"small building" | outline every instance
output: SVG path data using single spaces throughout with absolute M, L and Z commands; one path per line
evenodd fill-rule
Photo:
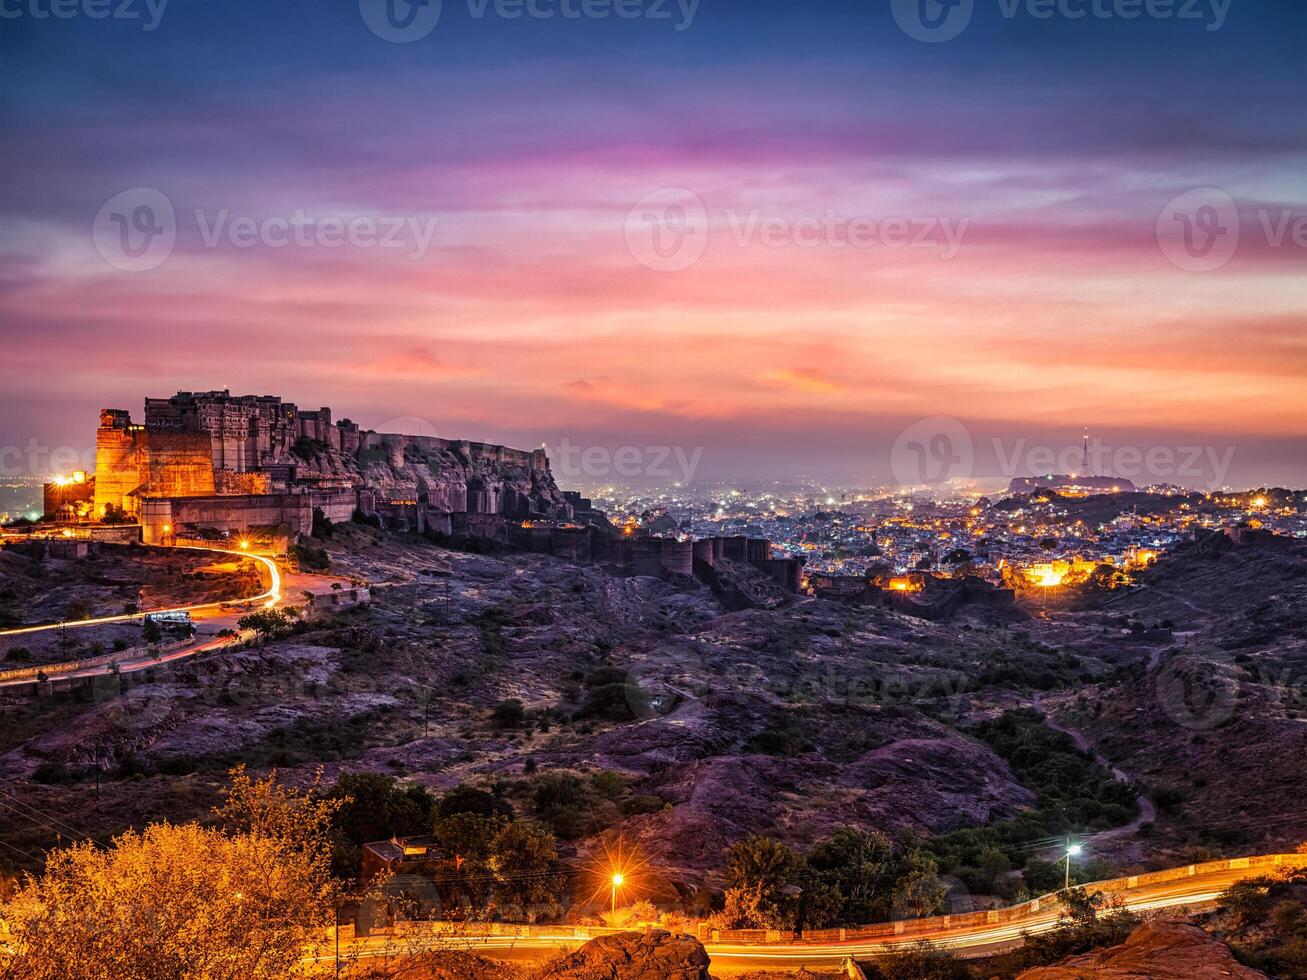
M 79 560 L 86 559 L 90 552 L 91 541 L 85 539 L 71 538 L 57 538 L 50 540 L 47 544 L 47 553 L 52 558 L 62 560 Z
M 94 520 L 95 478 L 81 470 L 68 476 L 61 476 L 43 486 L 44 520 L 65 523 Z
M 361 877 L 363 881 L 370 881 L 383 873 L 394 874 L 419 875 L 436 871 L 445 860 L 434 836 L 416 836 L 362 844 L 361 852 Z

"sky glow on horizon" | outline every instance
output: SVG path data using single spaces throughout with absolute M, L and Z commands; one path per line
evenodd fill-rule
M 1307 484 L 1307 252 L 1306 225 L 1307 6 L 1287 0 L 1234 0 L 1222 21 L 1031 17 L 1024 6 L 976 1 L 973 20 L 956 40 L 925 44 L 900 30 L 887 2 L 791 4 L 702 0 L 684 31 L 672 20 L 510 19 L 446 0 L 438 27 L 413 43 L 387 43 L 368 29 L 356 3 L 171 0 L 155 27 L 93 18 L 0 20 L 0 131 L 4 132 L 0 235 L 0 446 L 92 444 L 97 411 L 185 388 L 280 394 L 304 406 L 328 405 L 370 428 L 414 416 L 442 435 L 511 444 L 703 447 L 703 478 L 774 479 L 799 474 L 872 484 L 890 478 L 890 450 L 901 431 L 927 416 L 956 417 L 972 432 L 981 475 L 997 473 L 993 443 L 1078 446 L 1083 425 L 1112 446 L 1236 448 L 1228 482 Z M 106 261 L 92 232 L 107 201 L 134 187 L 159 191 L 175 211 L 175 245 L 157 268 L 126 272 Z M 1171 259 L 1169 206 L 1203 187 L 1222 190 L 1237 207 L 1238 246 L 1218 269 L 1190 272 Z M 674 269 L 651 267 L 640 204 L 669 189 L 687 193 L 697 259 Z M 394 232 L 395 245 L 329 242 L 355 218 Z M 284 245 L 275 230 L 302 215 L 312 243 Z

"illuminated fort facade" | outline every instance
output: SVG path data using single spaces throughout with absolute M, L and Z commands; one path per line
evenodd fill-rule
M 100 414 L 93 493 L 95 518 L 139 521 L 147 544 L 188 532 L 245 531 L 254 521 L 283 526 L 289 537 L 309 531 L 315 509 L 331 520 L 349 520 L 357 511 L 401 519 L 420 529 L 449 529 L 454 514 L 498 515 L 507 518 L 569 519 L 572 509 L 554 483 L 544 450 L 524 451 L 483 443 L 363 430 L 347 418 L 334 422 L 330 408 L 304 410 L 275 396 L 232 396 L 229 391 L 181 392 L 169 398 L 146 398 L 143 424 L 134 422 L 128 410 L 106 409 Z

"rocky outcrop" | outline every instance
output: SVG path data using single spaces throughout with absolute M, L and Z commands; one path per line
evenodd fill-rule
M 1071 958 L 1058 965 L 1026 971 L 1017 980 L 1163 980 L 1265 980 L 1265 974 L 1238 964 L 1228 947 L 1192 924 L 1180 921 L 1149 922 L 1137 929 L 1123 945 Z
M 708 956 L 703 946 L 695 939 L 687 935 L 676 936 L 664 931 L 630 932 L 591 940 L 574 953 L 558 958 L 537 975 L 537 980 L 710 980 Z
M 487 513 L 514 512 L 524 515 L 529 511 L 560 517 L 570 512 L 541 452 L 527 452 L 480 444 L 425 437 L 368 433 L 356 456 L 322 447 L 300 448 L 305 455 L 294 459 L 300 480 L 320 485 L 341 484 L 374 488 L 386 499 L 418 499 L 437 511 Z
M 530 975 L 524 968 L 464 952 L 452 951 L 425 953 L 409 958 L 404 963 L 403 976 L 409 980 L 523 980 Z M 381 967 L 374 975 L 364 968 L 360 975 L 365 978 L 391 976 Z

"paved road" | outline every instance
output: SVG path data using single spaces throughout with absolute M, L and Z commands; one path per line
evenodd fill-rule
M 954 949 L 967 958 L 991 955 L 1020 945 L 1024 933 L 1036 934 L 1057 928 L 1061 909 L 1051 901 L 1044 909 L 1004 924 L 953 926 L 941 918 L 905 921 L 903 933 L 890 940 L 856 940 L 808 945 L 797 943 L 766 945 L 731 943 L 710 943 L 706 946 L 715 976 L 754 970 L 784 968 L 790 970 L 838 966 L 848 959 L 865 960 L 923 940 Z M 1237 880 L 1268 873 L 1264 867 L 1206 872 L 1177 880 L 1115 892 L 1126 908 L 1137 912 L 1209 904 Z M 462 949 L 499 958 L 540 960 L 577 947 L 584 941 L 573 937 L 570 927 L 559 927 L 557 934 L 528 937 L 456 937 L 445 934 L 431 941 L 431 949 Z M 419 951 L 411 940 L 399 953 L 388 937 L 376 936 L 342 944 L 342 955 L 365 959 L 409 954 Z M 333 954 L 316 957 L 317 962 L 331 963 Z
M 287 595 L 295 595 L 307 590 L 325 591 L 337 583 L 348 586 L 349 580 L 334 576 L 282 572 L 273 559 L 245 552 L 214 548 L 186 548 L 192 550 L 248 558 L 259 563 L 267 574 L 267 590 L 258 596 L 149 611 L 131 615 L 110 616 L 64 624 L 55 624 L 0 631 L 0 636 L 19 635 L 66 628 L 88 627 L 113 623 L 141 621 L 145 615 L 164 612 L 191 612 L 197 630 L 194 643 L 156 657 L 138 654 L 115 659 L 118 674 L 127 674 L 191 657 L 251 638 L 252 632 L 239 633 L 234 637 L 216 635 L 225 631 L 237 631 L 239 619 L 248 614 L 246 607 L 274 608 L 283 603 Z M 60 680 L 104 676 L 116 672 L 109 664 L 102 664 L 49 675 L 53 679 Z M 33 683 L 30 678 L 0 680 L 0 688 Z M 239 603 L 241 608 L 224 608 Z
M 0 630 L 0 637 L 18 636 L 65 629 L 84 628 L 108 624 L 141 621 L 146 615 L 185 612 L 193 614 L 220 611 L 222 606 L 235 601 L 250 605 L 261 604 L 271 608 L 281 600 L 282 576 L 274 560 L 263 556 L 241 551 L 213 548 L 186 548 L 176 550 L 187 550 L 229 555 L 253 560 L 261 564 L 268 575 L 268 589 L 260 595 L 247 599 L 229 600 L 143 611 L 138 613 L 99 617 L 89 619 Z

